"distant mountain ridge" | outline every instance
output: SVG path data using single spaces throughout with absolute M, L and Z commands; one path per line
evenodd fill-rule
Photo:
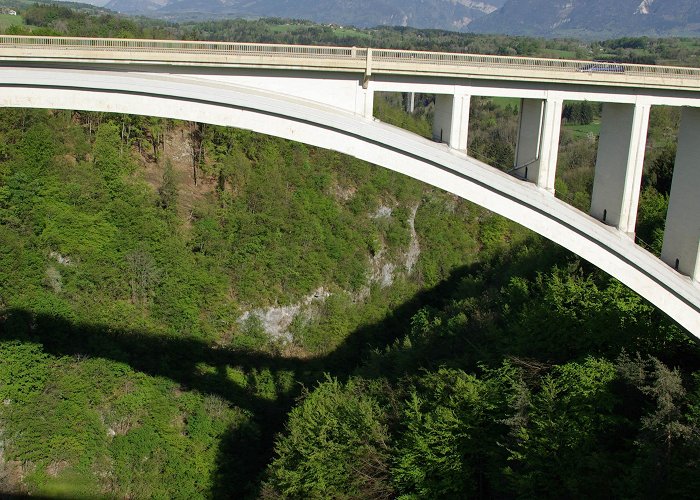
M 626 36 L 700 36 L 700 0 L 82 0 L 125 14 L 146 16 L 179 21 L 230 18 L 234 17 L 249 18 L 274 17 L 311 20 L 315 22 L 370 27 L 382 25 L 445 29 L 455 31 L 552 37 L 607 38 Z
M 484 33 L 500 33 L 518 35 L 553 36 L 584 36 L 590 38 L 612 36 L 629 36 L 700 35 L 700 0 L 508 0 L 499 10 L 490 15 L 477 19 L 469 25 L 469 31 Z
M 329 23 L 367 27 L 382 25 L 409 26 L 419 28 L 438 28 L 462 31 L 474 20 L 494 12 L 504 4 L 505 0 L 304 0 L 111 0 L 105 7 L 123 13 L 144 15 L 176 20 L 191 19 L 210 19 L 220 17 L 273 17 L 306 19 L 321 23 Z

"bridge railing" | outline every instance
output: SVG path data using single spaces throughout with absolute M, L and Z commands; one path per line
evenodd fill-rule
M 436 68 L 442 66 L 458 67 L 470 68 L 527 70 L 563 73 L 576 73 L 596 75 L 621 75 L 662 78 L 700 80 L 700 68 L 647 65 L 592 61 L 451 53 L 346 47 L 225 42 L 98 38 L 24 36 L 14 35 L 0 35 L 0 48 L 13 48 L 17 49 L 36 48 L 51 50 L 75 50 L 118 51 L 142 54 L 191 54 L 221 56 L 240 56 L 305 58 L 360 62 L 391 64 L 402 66 L 415 65 L 416 72 L 432 67 Z
M 518 68 L 536 70 L 548 70 L 562 72 L 572 72 L 610 74 L 624 74 L 646 76 L 681 78 L 695 78 L 700 79 L 700 68 L 632 64 L 611 62 L 523 57 L 450 53 L 413 51 L 382 49 L 372 49 L 372 57 L 374 61 L 400 62 L 419 64 L 463 66 L 476 66 L 488 68 Z
M 11 35 L 0 35 L 0 48 L 4 47 L 23 48 L 27 47 L 53 49 L 138 51 L 139 52 L 193 53 L 219 55 L 263 55 L 286 56 L 348 58 L 366 58 L 367 49 L 348 47 L 268 44 L 252 43 L 187 41 L 171 40 L 97 38 L 63 37 L 42 37 Z

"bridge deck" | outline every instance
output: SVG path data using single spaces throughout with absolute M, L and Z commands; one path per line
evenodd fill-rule
M 15 36 L 0 36 L 0 61 L 39 61 L 138 64 L 166 64 L 170 65 L 289 69 L 372 74 L 430 76 L 499 80 L 548 82 L 645 88 L 700 90 L 700 68 L 693 68 L 626 64 L 571 60 L 379 49 L 364 48 L 191 41 Z

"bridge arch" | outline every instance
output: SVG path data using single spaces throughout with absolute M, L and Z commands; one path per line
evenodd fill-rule
M 241 128 L 344 153 L 409 176 L 473 202 L 514 221 L 565 247 L 615 277 L 665 312 L 694 335 L 700 338 L 700 289 L 690 279 L 678 273 L 656 257 L 635 244 L 631 238 L 579 211 L 535 185 L 519 180 L 462 153 L 403 130 L 347 111 L 300 99 L 247 87 L 218 83 L 201 79 L 163 75 L 55 68 L 9 68 L 0 85 L 0 106 L 114 112 L 155 116 Z

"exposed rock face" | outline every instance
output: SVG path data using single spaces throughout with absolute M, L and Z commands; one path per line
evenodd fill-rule
M 408 220 L 409 227 L 411 235 L 411 239 L 409 245 L 406 255 L 405 267 L 408 274 L 410 275 L 418 261 L 421 252 L 417 234 L 415 228 L 415 221 L 419 205 L 416 205 L 412 210 L 411 215 Z
M 253 309 L 255 310 L 245 312 L 238 320 L 238 324 L 244 324 L 252 316 L 257 317 L 261 322 L 263 328 L 270 338 L 276 341 L 291 342 L 292 338 L 289 329 L 294 319 L 304 308 L 316 303 L 322 303 L 330 296 L 330 292 L 321 287 L 316 290 L 304 298 L 301 302 L 287 306 Z
M 331 292 L 322 286 L 295 304 L 255 309 L 245 312 L 238 319 L 238 324 L 242 326 L 253 317 L 258 319 L 262 327 L 271 340 L 285 344 L 293 341 L 292 335 L 289 330 L 295 318 L 300 315 L 308 320 L 313 314 L 314 308 L 322 304 L 330 297 Z M 370 266 L 368 282 L 361 290 L 352 296 L 354 301 L 361 302 L 369 296 L 371 285 L 378 284 L 382 289 L 393 285 L 397 272 L 404 268 L 407 275 L 411 274 L 417 263 L 421 252 L 417 234 L 415 228 L 415 220 L 419 205 L 415 205 L 412 209 L 407 222 L 410 230 L 410 241 L 408 247 L 403 255 L 403 261 L 399 263 L 392 262 L 387 258 L 385 249 L 382 249 L 370 258 Z M 382 218 L 391 217 L 394 210 L 390 207 L 382 205 L 370 218 Z
M 648 15 L 650 13 L 650 9 L 651 5 L 654 1 L 655 0 L 643 0 L 640 4 L 635 13 L 636 14 Z

